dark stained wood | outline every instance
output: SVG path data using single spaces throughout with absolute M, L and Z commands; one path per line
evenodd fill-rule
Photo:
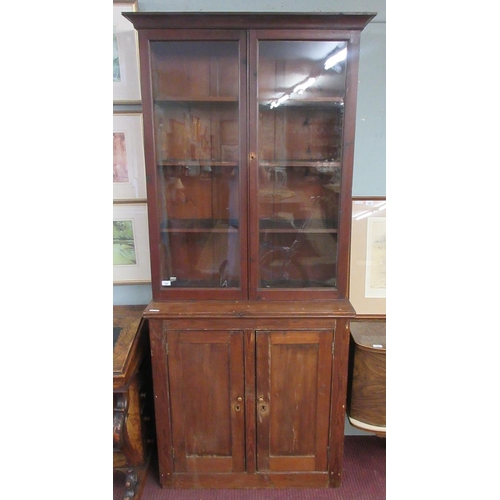
M 355 311 L 348 300 L 324 301 L 285 301 L 281 302 L 253 301 L 232 301 L 206 300 L 204 301 L 152 301 L 144 311 L 144 316 L 149 319 L 157 318 L 182 320 L 187 314 L 191 320 L 200 319 L 226 319 L 231 318 L 241 320 L 250 319 L 254 320 L 259 319 L 266 320 L 277 319 L 281 321 L 293 321 L 299 319 L 334 319 L 340 317 L 355 318 Z
M 255 361 L 256 357 L 255 330 L 250 329 L 245 331 L 244 345 L 245 353 L 245 384 L 246 432 L 245 436 L 246 440 L 246 472 L 253 475 L 256 471 L 257 450 L 256 423 L 256 397 L 255 393 L 256 365 Z
M 328 488 L 328 477 L 327 473 L 295 472 L 277 473 L 269 472 L 264 474 L 249 474 L 245 473 L 219 474 L 210 474 L 202 473 L 194 475 L 182 474 L 176 474 L 173 481 L 173 487 L 180 489 L 231 489 L 254 488 Z
M 316 281 L 316 274 L 330 276 L 336 281 L 335 287 L 308 288 L 310 299 L 334 300 L 347 297 L 352 174 L 355 121 L 355 103 L 357 87 L 357 62 L 359 54 L 359 32 L 375 14 L 338 15 L 318 14 L 261 15 L 257 14 L 209 14 L 125 13 L 138 29 L 141 60 L 141 86 L 143 90 L 143 103 L 153 297 L 160 300 L 187 299 L 203 300 L 208 299 L 299 300 L 304 289 L 285 289 L 259 288 L 258 268 L 259 235 L 256 224 L 257 176 L 260 159 L 258 153 L 266 145 L 259 143 L 256 131 L 258 113 L 256 69 L 259 65 L 257 43 L 267 40 L 346 40 L 349 44 L 348 69 L 344 103 L 345 115 L 341 143 L 343 172 L 341 193 L 330 200 L 331 207 L 324 210 L 335 220 L 340 213 L 338 253 L 326 267 L 312 266 L 307 269 L 309 280 Z M 239 99 L 232 104 L 239 116 L 216 121 L 217 109 L 210 107 L 211 119 L 196 107 L 196 118 L 209 133 L 212 151 L 208 155 L 212 161 L 220 161 L 222 143 L 238 145 L 239 196 L 240 286 L 227 288 L 209 284 L 210 274 L 189 274 L 195 262 L 203 262 L 206 256 L 201 253 L 206 244 L 203 235 L 176 233 L 171 235 L 170 257 L 165 256 L 158 230 L 163 219 L 160 206 L 165 196 L 160 196 L 157 169 L 164 155 L 200 161 L 208 161 L 195 149 L 190 155 L 185 137 L 189 129 L 185 122 L 185 113 L 170 110 L 168 119 L 162 121 L 164 129 L 168 120 L 178 123 L 179 133 L 171 131 L 170 145 L 163 145 L 160 137 L 154 142 L 155 132 L 160 129 L 160 100 L 168 97 L 172 103 L 184 98 L 192 104 L 206 100 L 235 98 Z M 338 157 L 340 145 L 330 144 L 322 131 L 337 129 L 332 120 L 334 115 L 321 113 L 306 119 L 297 111 L 294 120 L 289 111 L 286 123 L 274 124 L 274 156 L 287 142 L 291 161 L 306 154 Z M 215 220 L 228 204 L 226 188 L 219 192 L 222 184 L 216 183 L 210 189 L 193 179 L 186 178 L 185 187 L 191 194 L 176 207 L 171 206 L 178 197 L 166 196 L 169 216 L 209 218 Z M 193 53 L 185 56 L 173 55 L 164 64 L 149 44 L 176 40 L 239 43 L 240 69 L 222 55 L 209 58 Z M 170 276 L 170 267 L 185 280 L 206 281 L 206 287 L 185 288 L 181 286 L 165 287 L 160 282 Z M 223 261 L 221 252 L 225 247 L 213 239 L 213 261 L 206 261 L 204 267 L 216 273 Z M 223 123 L 238 123 L 237 142 L 223 131 Z M 302 249 L 301 260 L 313 259 L 315 254 Z M 313 143 L 303 142 L 313 129 L 315 138 Z M 238 90 L 228 85 L 229 81 L 240 83 Z M 301 133 L 305 122 L 309 123 L 308 134 Z M 210 202 L 207 197 L 210 193 L 220 204 Z M 151 75 L 151 68 L 166 73 Z M 250 35 L 250 43 L 247 48 L 246 30 Z M 317 236 L 319 247 L 325 239 Z M 341 96 L 332 96 L 328 99 L 339 100 Z M 286 64 L 291 68 L 300 62 Z M 247 78 L 250 92 L 247 96 Z
M 257 394 L 258 462 L 258 471 L 325 471 L 327 466 L 328 424 L 333 335 L 331 331 L 301 331 L 257 332 Z
M 349 110 L 355 103 L 357 83 L 348 73 L 346 85 L 344 129 L 342 143 L 342 184 L 338 208 L 336 213 L 340 213 L 338 252 L 336 266 L 336 277 L 337 283 L 335 288 L 307 288 L 307 295 L 310 300 L 332 300 L 348 297 L 348 279 L 351 207 L 352 171 L 354 145 L 355 113 Z M 259 237 L 256 223 L 250 225 L 250 281 L 249 298 L 253 300 L 299 300 L 305 289 L 292 290 L 259 288 L 258 266 L 259 244 Z M 274 29 L 262 26 L 262 29 L 250 31 L 250 67 L 255 68 L 259 67 L 258 52 L 257 48 L 259 41 L 272 40 L 324 40 L 325 34 L 322 29 L 298 31 L 283 29 Z M 258 200 L 259 184 L 259 157 L 256 153 L 261 149 L 256 127 L 250 128 L 249 157 L 250 180 L 249 191 L 249 200 Z M 349 41 L 349 68 L 356 69 L 359 50 L 359 34 L 355 32 L 344 32 L 336 31 L 332 24 L 328 37 Z M 259 124 L 257 70 L 249 74 L 250 123 Z M 274 151 L 270 154 L 276 154 L 276 150 L 280 149 L 281 140 L 290 132 L 287 120 L 287 128 L 274 124 Z M 259 211 L 256 202 L 249 205 L 250 221 L 259 220 Z M 297 145 L 303 150 L 304 146 Z M 326 128 L 326 123 L 321 124 Z
M 244 383 L 243 332 L 233 332 L 173 331 L 167 333 L 168 349 L 174 461 L 174 472 L 242 472 L 244 468 Z
M 333 369 L 331 389 L 330 430 L 329 461 L 330 486 L 337 487 L 341 485 L 342 475 L 343 470 L 342 466 L 342 462 L 344 442 L 344 426 L 346 411 L 346 401 L 349 347 L 349 322 L 343 318 L 339 318 L 335 327 L 334 340 Z
M 130 498 L 139 498 L 147 472 L 152 451 L 151 443 L 154 439 L 154 430 L 151 424 L 153 391 L 151 383 L 151 369 L 149 358 L 148 322 L 143 317 L 144 305 L 113 306 L 113 327 L 118 329 L 119 335 L 115 342 L 113 352 L 113 467 L 126 475 L 126 494 Z
M 337 285 L 342 297 L 347 295 L 349 284 L 349 266 L 351 231 L 351 216 L 352 204 L 351 200 L 354 154 L 355 124 L 357 95 L 360 32 L 355 32 L 350 39 L 349 56 L 346 63 L 347 67 L 345 97 L 345 109 L 342 151 L 342 176 L 340 206 L 341 213 L 339 225 L 339 231 L 342 236 L 339 240 L 339 251 L 338 263 L 339 269 L 346 269 L 342 272 L 338 272 Z
M 154 62 L 160 62 L 150 47 L 150 36 L 154 41 L 179 40 L 191 40 L 233 43 L 237 48 L 236 54 L 246 55 L 246 32 L 239 30 L 198 30 L 194 33 L 184 29 L 175 31 L 175 35 L 165 30 L 139 30 L 139 50 L 141 61 L 141 79 L 147 190 L 149 231 L 153 297 L 160 300 L 175 299 L 193 299 L 204 300 L 208 297 L 220 299 L 247 298 L 247 221 L 245 216 L 247 204 L 247 169 L 245 152 L 247 145 L 247 92 L 246 88 L 247 67 L 244 57 L 230 63 L 224 57 L 208 62 L 207 72 L 217 68 L 217 74 L 200 78 L 196 75 L 203 70 L 195 53 L 190 63 L 176 59 L 176 63 L 170 62 L 168 68 Z M 171 276 L 166 269 L 172 268 L 179 272 L 182 279 L 206 280 L 210 277 L 206 274 L 189 274 L 194 262 L 203 257 L 213 257 L 213 261 L 205 262 L 214 272 L 218 271 L 223 261 L 221 252 L 225 249 L 221 244 L 223 234 L 215 235 L 211 244 L 205 245 L 208 235 L 180 232 L 170 233 L 173 255 L 166 255 L 162 249 L 164 235 L 159 231 L 164 217 L 162 202 L 170 217 L 210 219 L 217 221 L 222 215 L 225 220 L 228 215 L 222 212 L 229 206 L 229 193 L 238 187 L 229 186 L 228 176 L 231 170 L 226 167 L 226 180 L 198 183 L 187 175 L 179 177 L 189 195 L 174 198 L 168 196 L 169 183 L 164 190 L 164 176 L 157 173 L 157 166 L 164 163 L 162 156 L 180 156 L 171 160 L 179 163 L 181 171 L 188 162 L 201 166 L 199 160 L 208 161 L 214 170 L 215 163 L 222 164 L 221 138 L 234 143 L 234 137 L 228 137 L 228 130 L 235 131 L 231 123 L 237 123 L 237 134 L 240 156 L 234 162 L 238 165 L 239 185 L 238 205 L 239 223 L 236 235 L 239 239 L 240 286 L 232 288 L 217 286 L 196 288 L 164 287 L 161 281 Z M 194 102 L 200 103 L 193 115 L 198 119 L 201 130 L 206 130 L 211 149 L 206 159 L 197 151 L 186 150 L 190 143 L 188 139 L 190 129 L 184 121 Z M 169 118 L 177 124 L 176 132 L 171 132 L 170 140 L 164 144 L 158 137 L 158 148 L 155 140 L 159 129 L 160 99 L 170 98 L 169 109 L 175 104 L 177 111 L 169 112 Z M 152 74 L 152 67 L 164 67 L 164 78 Z M 179 75 L 172 80 L 173 69 L 179 69 Z M 202 257 L 201 252 L 206 245 L 206 253 Z M 164 127 L 176 125 L 164 122 Z
M 351 199 L 360 31 L 376 14 L 246 13 L 135 13 L 123 13 L 138 29 L 144 126 L 153 299 L 142 314 L 149 324 L 154 384 L 160 483 L 163 487 L 204 488 L 338 487 L 341 483 L 349 350 L 349 322 L 357 315 L 348 299 Z M 262 105 L 295 83 L 293 75 L 317 74 L 315 58 L 288 57 L 281 53 L 259 58 L 259 43 L 270 41 L 309 42 L 340 41 L 348 44 L 346 82 L 330 73 L 308 98 L 273 113 Z M 270 265 L 264 271 L 262 253 L 276 245 L 285 250 L 301 237 L 302 245 L 291 258 L 290 272 L 284 278 L 276 270 L 285 257 L 270 257 Z M 240 275 L 239 286 L 226 275 L 223 256 L 239 237 L 236 262 Z M 313 226 L 296 226 L 293 230 L 265 226 L 279 214 L 290 214 L 295 222 L 310 220 Z M 276 201 L 273 191 L 278 169 L 287 167 L 288 196 Z M 197 176 L 199 168 L 212 169 L 214 175 Z M 341 171 L 341 186 L 332 173 Z M 184 194 L 178 193 L 178 180 L 182 181 Z M 284 285 L 279 288 L 273 285 L 283 279 Z
M 166 330 L 164 334 L 163 321 L 153 320 L 149 320 L 150 330 L 151 353 L 155 402 L 156 435 L 157 439 L 158 460 L 161 465 L 159 473 L 160 484 L 164 487 L 172 485 L 173 468 L 172 445 L 172 436 L 170 423 L 171 419 L 170 397 L 168 371 L 168 358 L 166 352 Z
M 159 379 L 165 380 L 156 395 L 161 485 L 180 487 L 216 487 L 221 483 L 227 487 L 263 487 L 300 485 L 327 486 L 330 468 L 341 473 L 346 380 L 337 370 L 347 369 L 342 353 L 348 345 L 347 321 L 356 315 L 347 301 L 309 303 L 226 301 L 151 302 L 146 311 L 153 333 L 157 332 L 164 341 L 154 340 L 151 345 L 162 345 L 159 355 L 168 358 L 168 373 L 165 367 L 165 358 L 157 369 Z M 195 434 L 201 436 L 208 434 L 220 448 L 194 452 L 188 457 L 186 441 Z M 240 411 L 231 413 L 228 409 L 242 394 Z M 254 479 L 255 475 L 265 475 L 267 479 Z M 286 481 L 280 472 L 291 474 Z M 234 475 L 237 470 L 245 471 L 242 476 Z M 172 421 L 172 430 L 163 423 Z M 340 485 L 340 477 L 336 477 L 334 485 Z M 324 476 L 316 476 L 317 471 L 324 471 Z M 336 416 L 332 427 L 330 415 Z M 201 475 L 205 480 L 197 482 Z
M 140 329 L 139 327 L 144 328 L 142 314 L 147 305 L 133 305 L 129 306 L 113 306 L 113 326 L 121 329 L 119 336 L 113 348 L 113 390 L 124 390 L 130 382 L 143 356 L 143 337 L 137 334 Z
M 124 16 L 133 23 L 136 29 L 173 29 L 181 30 L 201 28 L 222 29 L 273 29 L 278 28 L 290 30 L 299 29 L 306 29 L 319 30 L 323 29 L 354 30 L 361 30 L 375 17 L 376 13 L 358 13 L 354 14 L 338 13 L 317 13 L 311 14 L 310 12 L 285 14 L 279 13 L 253 13 L 249 14 L 243 13 L 183 13 L 179 14 L 160 12 L 125 12 Z
M 348 415 L 352 425 L 366 431 L 385 436 L 386 418 L 386 325 L 385 321 L 356 320 L 351 323 L 351 360 Z
M 244 356 L 240 363 L 241 373 L 236 377 L 231 374 L 231 380 L 237 380 L 245 372 L 243 396 L 247 425 L 240 442 L 246 452 L 246 476 L 228 478 L 224 472 L 235 465 L 226 457 L 217 465 L 201 465 L 196 459 L 178 467 L 189 470 L 207 474 L 206 482 L 196 482 L 183 472 L 177 472 L 176 459 L 169 450 L 177 445 L 168 439 L 170 428 L 160 423 L 158 437 L 161 484 L 165 486 L 192 487 L 203 484 L 207 487 L 214 487 L 218 484 L 241 486 L 267 487 L 296 484 L 323 485 L 332 477 L 331 484 L 338 487 L 341 481 L 346 380 L 341 371 L 347 372 L 348 321 L 356 315 L 349 301 L 289 302 L 205 301 L 152 301 L 145 310 L 145 316 L 150 322 L 152 331 L 166 339 L 168 332 L 173 332 L 180 339 L 194 334 L 208 343 L 212 336 L 214 343 L 221 333 L 226 336 L 237 328 L 244 331 L 244 341 L 240 348 Z M 310 444 L 311 455 L 287 456 L 272 456 L 270 436 L 278 440 L 277 447 L 286 445 L 286 438 L 273 437 L 280 432 L 280 416 L 270 426 L 267 413 L 259 411 L 261 392 L 270 393 L 265 387 L 270 373 L 284 382 L 298 376 L 301 396 L 309 403 L 315 393 L 315 441 Z M 157 413 L 157 422 L 168 422 L 179 405 L 171 401 L 172 381 L 193 380 L 192 397 L 197 398 L 201 394 L 194 387 L 207 381 L 196 376 L 196 370 L 189 371 L 189 375 L 170 369 L 166 372 L 164 358 L 157 368 L 157 378 L 164 380 L 159 389 L 156 401 L 161 413 Z M 261 345 L 271 333 L 297 349 L 292 354 L 293 362 L 284 353 L 269 357 L 269 348 Z M 151 345 L 159 345 L 159 356 L 165 356 L 167 342 L 170 360 L 182 359 L 169 342 L 156 340 Z M 299 471 L 285 480 L 279 475 L 265 480 L 250 479 L 251 474 L 272 474 L 285 471 Z M 227 376 L 230 372 L 228 365 L 217 357 L 212 361 L 215 374 L 219 368 Z M 313 471 L 326 469 L 332 472 L 321 479 L 316 476 L 299 476 Z M 305 415 L 299 415 L 297 422 L 300 427 L 309 417 L 310 405 L 304 405 Z M 310 369 L 294 373 L 299 358 L 308 361 L 302 366 Z M 219 418 L 222 428 L 227 432 L 231 425 Z M 285 404 L 279 415 L 283 415 L 290 409 Z M 336 331 L 332 354 L 332 344 L 334 327 Z M 224 481 L 217 479 L 219 473 L 226 477 Z M 175 455 L 184 453 L 181 445 Z M 179 435 L 184 436 L 190 433 L 179 430 Z M 218 402 L 228 407 L 228 400 Z M 283 404 L 277 395 L 277 405 Z M 312 386 L 311 375 L 317 382 Z M 275 349 L 279 349 L 280 343 L 276 341 Z M 269 427 L 269 431 L 264 430 L 263 424 Z

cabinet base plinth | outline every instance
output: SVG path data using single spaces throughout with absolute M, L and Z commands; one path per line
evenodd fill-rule
M 219 474 L 174 474 L 163 483 L 161 484 L 162 488 L 185 489 L 212 489 L 275 488 L 326 488 L 330 486 L 337 487 L 341 484 L 330 485 L 328 472 L 323 473 L 270 473 L 266 474 L 262 473 L 250 474 L 243 473 Z

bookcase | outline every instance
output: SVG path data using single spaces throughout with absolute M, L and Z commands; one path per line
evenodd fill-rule
M 360 32 L 376 14 L 140 13 L 124 13 L 138 31 L 140 59 L 153 300 L 144 311 L 150 330 L 160 476 L 163 487 L 324 487 L 341 485 L 350 319 L 356 315 L 348 296 L 351 195 Z

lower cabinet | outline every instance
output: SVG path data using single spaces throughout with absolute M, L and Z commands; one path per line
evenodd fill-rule
M 344 422 L 348 344 L 348 321 L 344 318 L 303 318 L 298 320 L 271 318 L 197 318 L 196 314 L 188 318 L 149 318 L 152 353 L 160 480 L 163 487 L 189 488 L 276 487 L 323 487 L 340 485 Z M 228 329 L 230 323 L 237 328 Z

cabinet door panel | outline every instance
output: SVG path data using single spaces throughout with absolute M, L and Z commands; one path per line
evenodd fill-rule
M 332 331 L 277 332 L 257 332 L 257 448 L 258 452 L 257 467 L 259 471 L 325 471 L 327 466 L 328 430 L 332 357 L 331 347 L 333 338 Z
M 175 472 L 238 472 L 244 470 L 244 420 L 243 401 L 237 400 L 244 397 L 243 336 L 241 332 L 184 332 L 174 331 L 167 334 L 169 350 L 168 358 L 171 399 L 172 429 Z

